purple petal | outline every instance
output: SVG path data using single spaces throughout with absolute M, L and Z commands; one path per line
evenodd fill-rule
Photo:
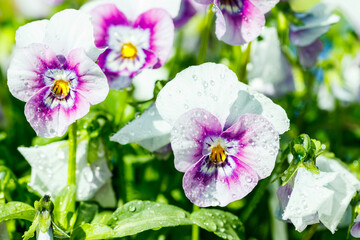
M 91 11 L 92 18 L 94 29 L 95 43 L 97 47 L 106 47 L 109 38 L 108 31 L 109 27 L 112 26 L 123 25 L 128 26 L 129 24 L 127 19 L 125 15 L 113 4 L 105 4 L 98 6 Z
M 351 229 L 350 233 L 351 233 L 352 236 L 356 238 L 360 238 L 360 222 L 356 222 L 358 223 L 355 223 Z
M 218 10 L 216 14 L 217 15 L 216 24 L 216 34 L 219 39 L 231 45 L 241 45 L 249 42 L 253 40 L 261 34 L 261 30 L 265 23 L 265 18 L 263 13 L 248 0 L 244 0 L 243 5 L 239 13 L 230 12 L 226 9 Z
M 289 201 L 289 198 L 292 192 L 293 188 L 293 184 L 287 183 L 286 185 L 282 186 L 281 185 L 277 191 L 277 195 L 280 203 L 280 205 L 282 212 L 284 211 Z
M 195 163 L 202 157 L 202 153 L 204 146 L 204 142 L 205 138 L 213 136 L 216 138 L 220 135 L 222 131 L 222 127 L 218 119 L 210 113 L 203 109 L 196 108 L 189 111 L 180 116 L 175 123 L 171 133 L 171 145 L 174 153 L 175 159 L 175 166 L 177 170 L 184 172 Z
M 134 28 L 150 29 L 150 48 L 148 49 L 155 53 L 155 54 L 160 61 L 153 67 L 157 68 L 163 65 L 167 59 L 171 51 L 174 37 L 174 26 L 173 21 L 171 17 L 168 12 L 162 9 L 152 9 L 147 11 L 139 16 L 136 20 L 134 24 Z
M 253 169 L 258 174 L 260 178 L 265 178 L 270 175 L 274 167 L 279 147 L 279 139 L 278 134 L 271 123 L 265 118 L 260 115 L 252 114 L 243 114 L 235 124 L 222 133 L 221 137 L 226 139 L 234 144 L 233 148 L 228 150 L 230 155 L 234 155 L 241 161 Z
M 258 179 L 258 175 L 248 166 L 233 156 L 229 156 L 223 164 L 219 165 L 212 163 L 208 158 L 204 157 L 196 163 L 189 169 L 186 172 L 183 179 L 183 186 L 185 193 L 189 200 L 200 207 L 217 206 L 225 206 L 231 202 L 242 198 L 248 194 L 257 185 Z
M 300 64 L 305 68 L 309 68 L 313 67 L 316 63 L 318 55 L 323 51 L 324 47 L 324 46 L 323 42 L 319 39 L 318 39 L 309 45 L 304 47 L 298 47 L 298 52 Z
M 179 13 L 177 17 L 173 19 L 175 27 L 175 28 L 179 28 L 186 24 L 192 16 L 193 17 L 197 12 L 197 11 L 193 5 L 192 0 L 182 0 L 181 3 Z
M 17 98 L 23 101 L 27 101 L 35 94 L 41 89 L 46 86 L 46 84 L 43 77 L 43 73 L 48 69 L 55 69 L 60 67 L 60 64 L 54 53 L 45 44 L 34 43 L 24 48 L 18 48 L 16 49 L 8 70 L 8 84 L 10 92 Z
M 194 0 L 197 2 L 201 4 L 210 4 L 214 2 L 214 0 Z
M 87 114 L 89 111 L 90 105 L 86 99 L 79 92 L 74 92 L 65 99 L 61 101 L 52 96 L 51 90 L 51 86 L 42 88 L 39 92 L 29 99 L 25 106 L 25 115 L 28 121 L 37 134 L 38 136 L 50 138 L 57 136 L 63 136 L 71 123 Z
M 109 88 L 106 77 L 97 64 L 96 64 L 89 58 L 87 56 L 83 49 L 75 49 L 68 54 L 67 60 L 69 67 L 67 68 L 74 70 L 78 78 L 78 84 L 75 89 L 83 95 L 91 105 L 96 104 L 105 100 L 109 91 Z

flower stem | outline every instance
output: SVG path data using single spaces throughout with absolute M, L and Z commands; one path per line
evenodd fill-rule
M 200 51 L 198 56 L 197 63 L 200 64 L 204 63 L 206 59 L 206 54 L 208 46 L 208 42 L 209 40 L 212 23 L 214 12 L 212 11 L 212 7 L 213 5 L 211 4 L 208 10 L 208 12 L 204 22 L 203 28 L 201 36 L 202 36 L 201 40 Z
M 192 240 L 199 240 L 200 230 L 198 225 L 194 224 L 192 226 Z M 199 209 L 199 207 L 194 204 L 193 207 L 193 212 L 198 211 Z
M 320 224 L 321 223 L 317 223 L 317 224 L 312 225 L 310 229 L 307 232 L 302 239 L 303 240 L 310 240 L 315 233 L 317 229 Z
M 68 172 L 68 185 L 76 185 L 76 159 L 77 139 L 77 122 L 75 121 L 74 123 L 70 125 L 69 130 L 69 153 Z
M 247 73 L 247 66 L 250 61 L 251 47 L 251 42 L 249 42 L 247 47 L 242 54 L 242 60 L 241 67 L 239 75 L 239 80 L 244 83 L 247 83 L 246 77 Z

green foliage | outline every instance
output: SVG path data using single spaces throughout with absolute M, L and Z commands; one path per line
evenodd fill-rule
M 225 239 L 232 239 L 237 240 L 244 239 L 244 228 L 238 217 L 230 213 L 224 211 L 212 209 L 202 209 L 191 214 L 175 206 L 162 203 L 135 200 L 126 204 L 115 211 L 106 224 L 97 222 L 90 224 L 84 224 L 75 230 L 70 239 L 88 240 L 101 238 L 104 239 L 116 238 L 133 235 L 150 229 L 157 230 L 163 227 L 172 227 L 182 225 L 190 225 L 195 224 L 206 230 L 215 234 Z
M 212 232 L 218 236 L 224 239 L 235 240 L 245 239 L 244 232 L 244 227 L 238 217 L 231 213 L 219 210 L 211 209 L 201 209 L 193 213 L 190 216 L 193 222 L 202 228 L 210 232 Z
M 56 196 L 54 204 L 54 211 L 53 211 L 55 219 L 55 223 L 61 228 L 66 230 L 70 230 L 70 226 L 72 226 L 75 219 L 76 218 L 73 218 L 75 211 L 76 188 L 76 186 L 72 185 L 67 185 L 66 187 L 62 189 L 58 195 Z
M 17 219 L 22 219 L 30 221 L 33 221 L 34 217 L 35 217 L 36 211 L 33 207 L 27 204 L 22 202 L 18 202 L 14 201 L 15 202 L 11 202 L 4 204 L 0 204 L 0 210 L 1 208 L 0 215 L 0 222 L 4 220 Z

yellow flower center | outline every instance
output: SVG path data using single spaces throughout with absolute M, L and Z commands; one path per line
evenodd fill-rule
M 121 57 L 123 58 L 134 59 L 137 55 L 137 50 L 135 46 L 131 43 L 127 43 L 123 44 L 123 45 L 121 49 Z
M 216 163 L 220 163 L 225 161 L 227 156 L 225 152 L 225 150 L 219 143 L 218 145 L 214 147 L 210 147 L 212 151 L 211 150 L 210 159 L 211 161 Z
M 63 80 L 64 79 L 59 79 L 54 82 L 51 90 L 54 96 L 59 99 L 63 99 L 68 95 L 70 90 L 69 81 Z

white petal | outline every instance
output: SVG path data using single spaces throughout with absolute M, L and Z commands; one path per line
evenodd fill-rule
M 133 78 L 133 82 L 134 88 L 133 97 L 139 101 L 145 101 L 149 100 L 153 98 L 153 93 L 155 86 L 155 82 L 158 80 L 167 80 L 168 78 L 168 71 L 164 68 L 160 68 L 158 69 L 145 69 L 139 74 Z
M 333 192 L 323 186 L 336 178 L 336 174 L 325 174 L 327 173 L 314 174 L 301 167 L 298 171 L 295 179 L 294 186 L 292 193 L 290 196 L 288 204 L 285 209 L 283 216 L 283 220 L 291 220 L 294 225 L 298 231 L 302 231 L 308 224 L 313 224 L 314 220 L 314 216 L 320 208 L 324 208 L 331 207 L 332 203 Z M 304 221 L 310 219 L 312 221 Z
M 43 18 L 49 16 L 53 9 L 51 5 L 47 4 L 46 1 L 42 0 L 30 0 L 32 1 L 26 0 L 15 0 L 16 6 L 20 13 L 25 16 L 31 18 L 35 19 L 38 18 Z
M 290 125 L 289 120 L 286 113 L 284 109 L 278 105 L 273 103 L 272 100 L 261 94 L 251 90 L 246 91 L 238 91 L 238 97 L 231 107 L 230 114 L 226 122 L 225 126 L 229 127 L 239 120 L 240 116 L 246 113 L 260 114 L 272 123 L 276 131 L 280 134 L 284 133 L 288 130 Z
M 51 240 L 55 239 L 53 237 L 53 232 L 51 227 L 48 227 L 50 228 L 46 231 L 48 232 L 43 233 L 39 228 L 37 231 L 37 240 Z
M 101 207 L 106 208 L 115 208 L 117 203 L 115 193 L 110 180 L 107 183 L 97 191 L 93 199 L 99 203 Z
M 196 108 L 202 108 L 209 112 L 219 119 L 220 123 L 224 125 L 226 119 L 230 112 L 230 108 L 236 99 L 239 90 L 245 90 L 247 89 L 246 85 L 239 83 L 235 74 L 224 65 L 211 63 L 203 63 L 205 64 L 190 67 L 177 74 L 175 78 L 167 84 L 159 93 L 156 101 L 156 105 L 161 116 L 172 125 L 177 120 L 179 116 L 191 109 Z
M 111 3 L 116 4 L 120 11 L 122 11 L 126 16 L 132 20 L 135 20 L 137 16 L 138 16 L 142 13 L 154 8 L 162 8 L 169 12 L 169 13 L 173 19 L 178 15 L 180 8 L 181 0 L 150 0 L 152 1 L 146 0 L 130 0 L 132 1 L 124 0 L 95 0 L 97 1 L 92 1 L 88 3 L 81 7 L 81 10 L 89 12 L 98 5 L 106 3 Z
M 276 28 L 264 28 L 261 35 L 264 39 L 261 41 L 253 41 L 251 48 L 251 59 L 248 68 L 247 76 L 249 80 L 249 86 L 258 91 L 268 96 L 278 96 L 294 90 L 294 84 L 291 66 L 285 57 L 281 50 L 281 47 Z
M 40 21 L 36 21 L 32 22 L 20 27 L 19 28 L 16 32 L 16 38 L 15 36 L 16 43 L 16 47 L 24 47 L 29 45 L 33 43 L 43 43 L 45 35 L 46 28 L 48 24 L 49 20 L 38 20 Z
M 84 12 L 72 9 L 68 9 L 60 12 L 54 15 L 50 20 L 48 24 L 47 29 L 45 34 L 44 43 L 51 47 L 53 51 L 57 54 L 67 56 L 71 50 L 78 48 L 83 48 L 87 54 L 92 60 L 96 61 L 98 57 L 103 51 L 95 47 L 93 32 L 93 27 L 91 21 L 91 16 Z
M 31 181 L 29 184 L 32 188 L 40 194 L 49 193 L 54 197 L 59 193 L 61 189 L 65 187 L 67 183 L 68 169 L 68 156 L 69 146 L 67 141 L 59 141 L 47 145 L 36 147 L 19 147 L 18 149 L 32 167 L 32 172 Z M 107 163 L 104 155 L 100 155 L 100 149 L 99 152 L 99 158 L 89 166 L 87 162 L 87 157 L 88 141 L 85 140 L 78 143 L 77 148 L 77 187 L 77 200 L 89 200 L 94 197 L 95 193 L 110 179 L 111 173 L 107 166 Z
M 138 118 L 131 122 L 110 138 L 111 141 L 115 141 L 121 144 L 127 144 L 133 142 L 138 144 L 142 146 L 150 151 L 154 151 L 159 149 L 164 146 L 170 143 L 170 136 L 171 126 L 165 121 L 161 117 L 155 105 L 153 105 L 148 109 Z

